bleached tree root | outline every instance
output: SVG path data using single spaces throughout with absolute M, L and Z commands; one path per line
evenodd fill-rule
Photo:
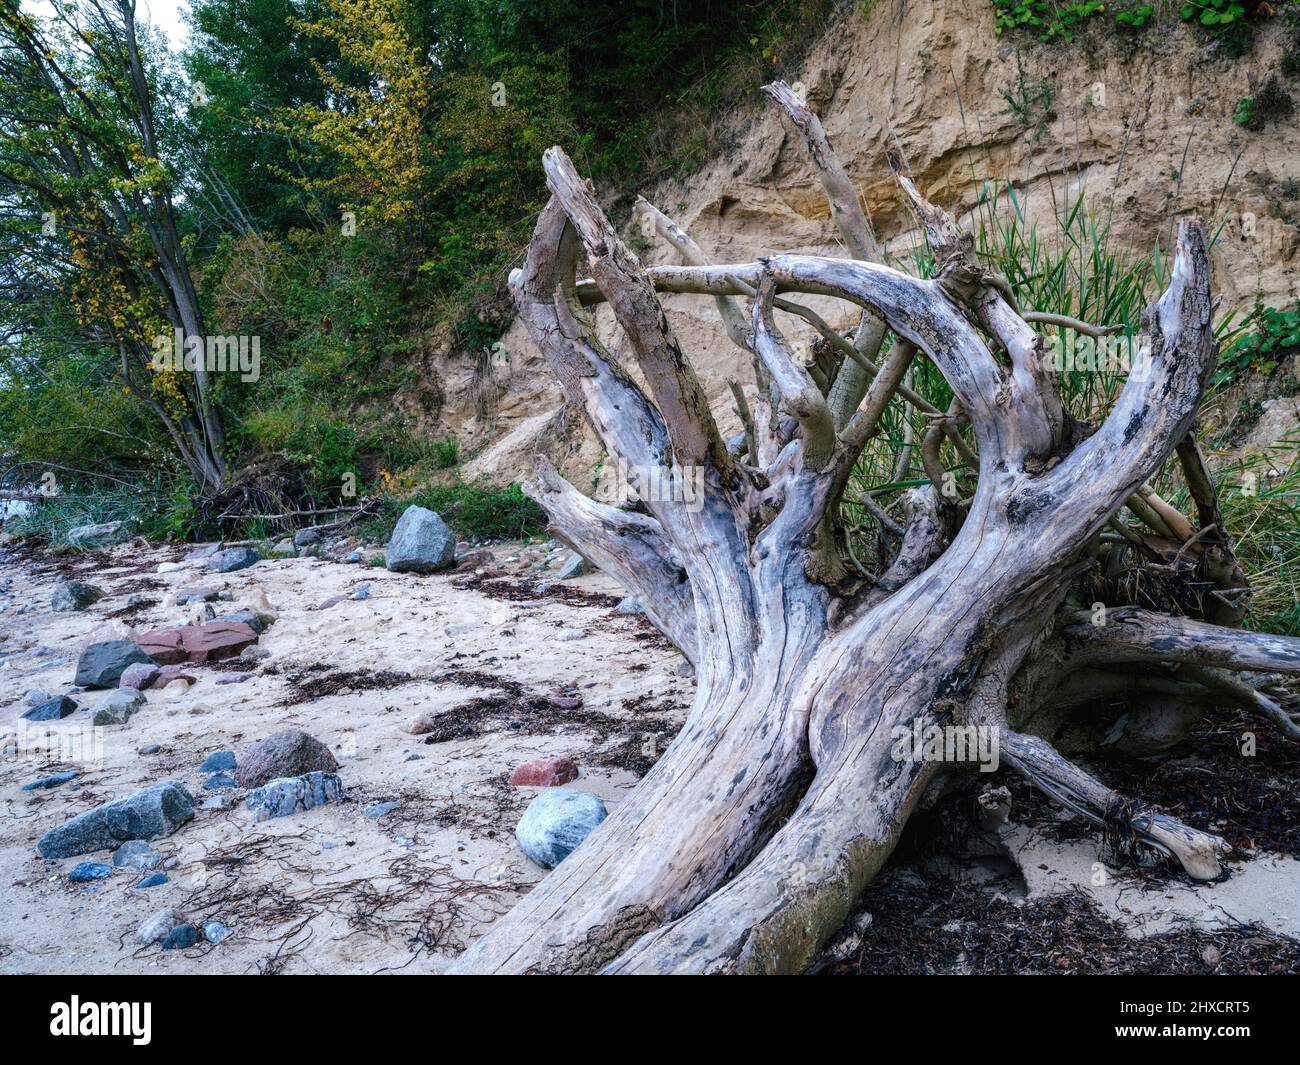
M 797 972 L 807 967 L 892 850 L 909 815 L 932 783 L 961 768 L 960 741 L 936 761 L 906 742 L 920 731 L 998 740 L 1008 760 L 1049 794 L 1102 825 L 1174 857 L 1192 878 L 1219 876 L 1226 843 L 1108 790 L 1030 731 L 1074 706 L 1074 693 L 1140 688 L 1126 666 L 1157 663 L 1142 685 L 1215 702 L 1240 669 L 1300 672 L 1299 642 L 1113 608 L 1101 628 L 1061 605 L 1097 559 L 1101 532 L 1130 499 L 1167 528 L 1179 523 L 1144 486 L 1187 436 L 1215 361 L 1207 236 L 1200 220 L 1183 221 L 1168 289 L 1143 317 L 1152 364 L 1129 379 L 1104 423 L 1083 430 L 1065 415 L 1043 347 L 1003 281 L 984 273 L 952 221 L 901 179 L 937 253 L 936 279 L 915 279 L 875 262 L 785 254 L 744 264 L 711 265 L 685 231 L 645 202 L 637 209 L 687 262 L 646 270 L 618 238 L 566 156 L 552 148 L 543 160 L 553 197 L 539 219 L 525 264 L 510 279 L 520 315 L 575 406 L 584 410 L 608 453 L 625 463 L 636 507 L 587 500 L 545 463 L 528 491 L 548 510 L 555 532 L 624 583 L 697 668 L 697 694 L 682 731 L 655 766 L 586 841 L 457 961 L 461 972 Z M 841 523 L 840 494 L 887 403 L 916 403 L 903 389 L 910 362 L 927 358 L 949 382 L 956 404 L 940 428 L 978 468 L 973 494 L 954 502 L 938 469 L 935 489 L 912 491 L 880 524 L 897 548 L 879 578 L 861 579 Z M 733 342 L 752 356 L 755 391 L 732 385 L 745 433 L 725 442 L 656 295 L 665 290 L 715 296 Z M 860 327 L 806 364 L 795 359 L 774 311 L 813 321 L 781 293 L 833 296 L 863 309 Z M 801 102 L 773 91 L 812 153 L 846 244 L 872 250 L 856 196 Z M 601 347 L 584 308 L 607 300 L 630 343 L 644 389 Z M 864 336 L 874 336 L 892 334 L 891 349 L 859 379 Z M 703 485 L 698 500 L 653 491 L 667 475 Z M 1223 584 L 1238 580 L 1226 535 L 1215 562 Z M 1185 519 L 1184 542 L 1212 542 Z M 1202 521 L 1215 505 L 1197 497 Z
M 1064 759 L 1044 740 L 1006 730 L 1001 733 L 1000 752 L 1015 769 L 1046 794 L 1100 825 L 1117 827 L 1121 832 L 1135 832 L 1141 839 L 1176 858 L 1190 877 L 1199 880 L 1213 880 L 1221 875 L 1220 859 L 1231 852 L 1231 846 L 1218 836 L 1191 828 L 1164 814 L 1135 803 L 1104 785 Z

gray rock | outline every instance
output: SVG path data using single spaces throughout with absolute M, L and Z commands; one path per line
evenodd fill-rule
M 379 819 L 401 807 L 400 801 L 388 801 L 367 805 L 363 810 L 363 815 L 372 819 Z
M 136 888 L 147 889 L 158 886 L 168 882 L 168 878 L 165 873 L 160 872 L 151 875 L 143 879 L 135 885 Z
M 141 923 L 137 930 L 136 940 L 139 944 L 146 945 L 161 941 L 167 937 L 171 929 L 179 925 L 184 920 L 179 912 L 169 907 L 156 912 Z
M 96 726 L 125 725 L 133 715 L 148 702 L 143 693 L 133 688 L 118 688 L 112 692 L 96 707 L 92 724 Z
M 371 593 L 371 585 L 368 583 L 362 583 L 353 587 L 349 595 L 349 599 L 356 601 L 368 599 Z
M 177 593 L 175 599 L 176 605 L 190 605 L 194 603 L 206 602 L 216 600 L 220 595 L 221 589 L 205 586 L 196 586 L 184 589 Z
M 306 528 L 297 531 L 293 538 L 293 543 L 295 547 L 301 548 L 313 545 L 320 541 L 320 534 L 315 528 Z
M 52 610 L 60 612 L 82 610 L 105 596 L 104 590 L 89 584 L 78 581 L 66 581 L 57 586 L 52 596 L 51 603 Z
M 237 763 L 235 752 L 230 750 L 224 750 L 215 752 L 206 757 L 200 766 L 198 771 L 206 773 L 225 772 L 235 770 Z
M 427 573 L 447 568 L 454 562 L 455 536 L 438 514 L 425 508 L 413 505 L 408 507 L 396 525 L 386 550 L 386 566 L 390 571 Z
M 241 661 L 254 662 L 270 657 L 271 652 L 256 645 L 251 645 L 244 648 L 239 657 Z
M 641 600 L 637 596 L 629 595 L 619 602 L 616 607 L 616 612 L 622 615 L 639 615 L 645 613 L 644 606 Z
M 284 729 L 270 735 L 246 750 L 239 760 L 237 777 L 240 787 L 257 788 L 277 779 L 290 778 L 313 772 L 332 773 L 338 769 L 337 760 L 324 744 L 299 729 Z
M 63 858 L 113 848 L 128 840 L 144 840 L 171 835 L 194 816 L 193 798 L 185 787 L 177 781 L 166 780 L 83 813 L 49 830 L 37 843 L 37 854 L 46 859 Z
M 567 580 L 591 573 L 594 569 L 588 561 L 580 555 L 575 553 L 570 555 L 561 567 L 555 579 Z
M 229 573 L 249 567 L 261 561 L 261 557 L 257 551 L 249 547 L 236 547 L 221 552 L 210 559 L 207 564 L 209 570 L 220 573 Z
M 134 533 L 133 523 L 125 521 L 112 522 L 75 527 L 66 533 L 65 542 L 73 548 L 94 549 L 115 545 L 130 540 Z
M 275 779 L 263 786 L 250 791 L 245 797 L 245 807 L 253 813 L 255 822 L 289 815 L 342 799 L 342 784 L 337 774 L 316 771 L 293 777 Z
M 516 829 L 516 838 L 521 848 L 528 857 L 545 868 L 552 869 L 573 851 L 607 815 L 606 806 L 596 797 L 584 792 L 562 788 L 551 788 L 542 792 L 527 807 Z
M 211 774 L 204 782 L 203 787 L 208 790 L 217 790 L 233 788 L 237 786 L 235 779 L 225 772 L 219 772 Z
M 157 867 L 163 861 L 163 856 L 152 849 L 145 840 L 130 840 L 115 849 L 112 856 L 112 864 L 117 867 L 131 868 L 143 871 L 149 871 Z
M 186 949 L 195 945 L 199 938 L 199 931 L 191 924 L 181 924 L 171 929 L 163 941 L 162 950 L 181 949 Z
M 78 709 L 77 702 L 66 696 L 59 696 L 38 705 L 24 712 L 20 717 L 30 721 L 47 721 L 60 720 L 69 716 Z
M 53 696 L 44 690 L 36 687 L 25 692 L 23 699 L 25 704 L 29 707 L 34 707 L 49 701 Z
M 78 661 L 75 682 L 78 686 L 104 688 L 116 687 L 127 666 L 137 663 L 158 665 L 131 640 L 113 640 L 92 644 L 83 651 Z

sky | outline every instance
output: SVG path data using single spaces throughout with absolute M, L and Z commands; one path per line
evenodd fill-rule
M 188 42 L 188 32 L 182 18 L 182 12 L 189 12 L 189 0 L 137 0 L 137 19 L 142 22 L 147 22 L 163 30 L 167 35 L 173 50 L 179 50 Z M 24 0 L 22 7 L 37 14 L 48 14 L 50 10 L 49 0 Z
M 148 22 L 165 31 L 170 41 L 173 50 L 180 50 L 188 42 L 188 32 L 182 18 L 182 12 L 189 13 L 189 0 L 137 0 L 137 18 Z

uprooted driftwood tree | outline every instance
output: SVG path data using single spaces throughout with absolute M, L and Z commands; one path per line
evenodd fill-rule
M 1144 374 L 1131 374 L 1107 418 L 1094 428 L 1066 412 L 1036 322 L 1100 332 L 1085 323 L 1018 309 L 1005 282 L 981 269 L 969 238 L 900 176 L 937 259 L 934 279 L 922 280 L 889 268 L 817 119 L 781 82 L 768 88 L 815 165 L 852 260 L 785 254 L 747 264 L 711 265 L 686 233 L 644 201 L 637 205 L 685 265 L 645 269 L 619 239 L 565 153 L 554 147 L 543 158 L 552 198 L 540 216 L 525 264 L 510 280 L 521 316 L 573 403 L 584 409 L 608 452 L 627 461 L 630 481 L 665 468 L 703 470 L 704 498 L 695 504 L 646 491 L 633 509 L 587 499 L 545 464 L 529 490 L 547 510 L 553 531 L 642 599 L 648 615 L 696 667 L 698 694 L 677 740 L 599 828 L 458 960 L 461 971 L 606 972 L 801 971 L 839 926 L 925 794 L 960 766 L 894 756 L 898 728 L 951 724 L 996 729 L 1002 758 L 1052 797 L 1178 861 L 1192 878 L 1216 878 L 1227 843 L 1119 795 L 1065 759 L 1050 742 L 1071 713 L 1116 696 L 1204 705 L 1244 705 L 1300 736 L 1288 712 L 1241 671 L 1300 672 L 1300 641 L 1239 631 L 1247 590 L 1192 431 L 1199 400 L 1216 361 L 1206 229 L 1199 219 L 1182 221 L 1170 287 L 1143 317 L 1151 355 Z M 892 401 L 930 414 L 919 455 L 934 485 L 900 494 L 890 516 L 875 502 L 893 561 L 873 576 L 854 558 L 840 511 L 852 469 Z M 1120 607 L 1099 620 L 1086 609 L 1097 575 L 1120 550 L 1141 566 L 1143 539 L 1112 521 L 1126 504 L 1160 536 L 1176 538 L 1207 594 L 1179 617 Z M 756 389 L 732 384 L 744 433 L 725 440 L 655 292 L 712 294 L 732 340 L 752 355 Z M 648 386 L 643 390 L 603 348 L 584 308 L 608 300 Z M 1146 482 L 1175 451 L 1198 510 L 1199 530 L 1150 490 Z M 910 364 L 928 357 L 952 386 L 954 405 L 939 412 L 906 385 Z M 791 295 L 835 296 L 863 309 L 858 327 L 843 337 Z M 776 310 L 809 321 L 824 339 L 811 366 L 795 358 L 775 321 Z M 940 457 L 946 445 L 978 464 L 973 495 L 956 498 Z

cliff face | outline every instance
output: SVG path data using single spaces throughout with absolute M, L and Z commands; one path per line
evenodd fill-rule
M 1131 37 L 1106 20 L 1072 45 L 1044 46 L 1025 36 L 996 37 L 989 0 L 880 0 L 868 17 L 851 5 L 811 50 L 797 75 L 893 255 L 906 263 L 918 241 L 888 168 L 887 153 L 902 157 L 928 197 L 960 216 L 972 211 L 986 182 L 1012 182 L 1023 209 L 1050 235 L 1054 214 L 1081 195 L 1111 227 L 1117 245 L 1143 255 L 1159 243 L 1167 249 L 1179 215 L 1195 213 L 1226 221 L 1213 252 L 1215 282 L 1225 307 L 1248 311 L 1257 295 L 1272 304 L 1290 303 L 1299 295 L 1300 229 L 1284 219 L 1300 216 L 1300 124 L 1293 116 L 1253 133 L 1233 121 L 1239 99 L 1255 94 L 1279 62 L 1283 26 L 1264 27 L 1248 56 L 1228 57 L 1193 26 L 1169 25 Z M 772 252 L 834 253 L 837 241 L 824 198 L 798 144 L 789 139 L 773 107 L 753 107 L 733 117 L 727 150 L 686 181 L 643 190 L 649 199 L 682 223 L 715 261 L 741 261 Z M 601 455 L 579 413 L 565 410 L 558 387 L 521 326 L 515 325 L 487 367 L 459 353 L 433 360 L 446 398 L 440 430 L 459 436 L 474 456 L 464 473 L 503 483 L 529 476 L 535 451 L 546 451 L 579 486 L 587 482 Z M 668 298 L 669 313 L 729 432 L 735 428 L 726 379 L 748 380 L 748 363 L 725 337 L 707 297 Z M 1007 104 L 1045 81 L 1051 88 L 1050 108 L 1032 100 L 1024 118 Z M 600 317 L 611 350 L 626 357 L 626 347 L 605 310 Z M 853 319 L 841 304 L 818 304 L 834 325 Z M 642 255 L 648 263 L 674 262 L 673 252 L 656 245 Z

